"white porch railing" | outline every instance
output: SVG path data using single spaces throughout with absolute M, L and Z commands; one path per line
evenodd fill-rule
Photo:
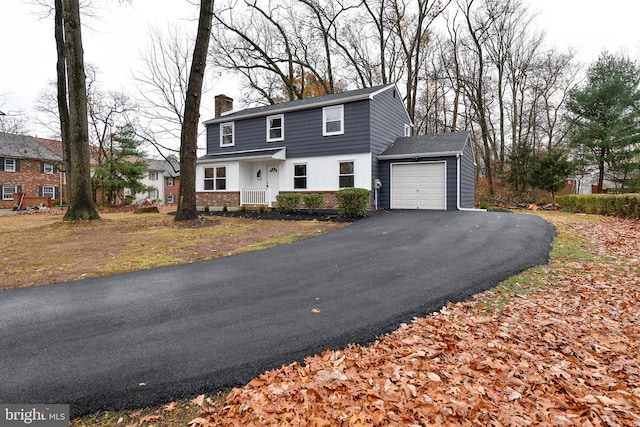
M 266 205 L 270 207 L 272 206 L 271 201 L 271 189 L 267 187 L 245 187 L 240 189 L 240 205 Z

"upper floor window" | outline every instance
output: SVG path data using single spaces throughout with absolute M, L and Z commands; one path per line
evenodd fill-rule
M 348 161 L 346 162 L 340 162 L 339 167 L 339 188 L 350 188 L 354 187 L 354 161 Z
M 16 165 L 16 161 L 15 159 L 11 159 L 5 158 L 4 161 L 4 171 L 9 172 L 15 172 L 17 169 Z
M 294 166 L 294 189 L 307 189 L 307 164 L 298 164 Z
M 323 108 L 323 136 L 338 135 L 344 133 L 344 110 L 343 105 L 338 105 L 340 106 L 335 106 Z
M 405 124 L 404 127 L 404 136 L 406 137 L 410 137 L 412 132 L 411 131 L 411 126 L 409 124 Z
M 226 190 L 226 167 L 222 166 L 216 167 L 204 168 L 204 190 Z
M 279 141 L 284 139 L 284 117 L 281 113 L 280 115 L 268 116 L 267 119 L 267 142 Z
M 53 174 L 55 171 L 54 167 L 52 164 L 46 163 L 42 163 L 42 173 L 47 174 Z
M 234 122 L 230 122 L 228 123 L 222 123 L 220 126 L 220 146 L 235 146 L 235 141 Z
M 168 177 L 167 180 L 167 186 L 171 187 L 174 186 L 174 178 L 172 177 Z
M 149 171 L 149 180 L 158 180 L 158 172 L 156 171 Z

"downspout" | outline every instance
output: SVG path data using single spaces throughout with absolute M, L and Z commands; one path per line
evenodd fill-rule
M 482 212 L 486 212 L 486 209 L 466 208 L 461 207 L 461 159 L 462 153 L 456 153 L 457 165 L 457 210 L 461 211 Z

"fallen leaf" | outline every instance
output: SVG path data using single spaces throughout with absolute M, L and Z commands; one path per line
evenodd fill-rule
M 321 310 L 317 308 L 313 308 L 311 311 L 312 313 L 316 313 L 316 314 L 321 312 Z

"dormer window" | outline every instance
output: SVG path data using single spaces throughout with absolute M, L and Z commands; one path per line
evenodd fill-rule
M 231 146 L 235 146 L 235 141 L 234 122 L 229 122 L 227 123 L 222 123 L 220 126 L 220 146 L 222 147 Z
M 271 142 L 284 140 L 284 117 L 281 113 L 280 115 L 267 116 L 267 142 Z
M 411 126 L 409 124 L 405 124 L 404 127 L 404 136 L 406 137 L 410 137 L 412 133 L 411 130 Z
M 328 107 L 323 108 L 323 136 L 339 135 L 344 133 L 344 110 L 343 105 Z

